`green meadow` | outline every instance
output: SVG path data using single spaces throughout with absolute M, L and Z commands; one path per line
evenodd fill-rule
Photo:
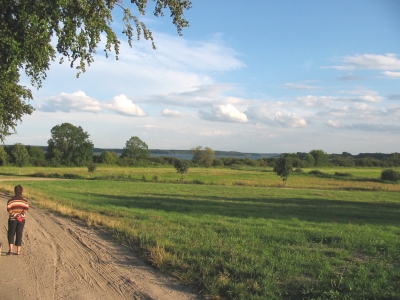
M 88 173 L 87 168 L 29 168 L 1 167 L 1 176 L 11 181 L 1 181 L 1 190 L 11 192 L 15 184 L 22 184 L 32 204 L 69 216 L 83 218 L 89 226 L 103 226 L 113 230 L 116 240 L 134 248 L 143 258 L 156 267 L 175 276 L 184 282 L 197 285 L 202 295 L 212 299 L 400 299 L 400 209 L 399 184 L 379 181 L 381 169 L 377 168 L 331 168 L 321 169 L 319 174 L 297 173 L 293 173 L 284 189 L 280 179 L 269 169 L 190 168 L 183 180 L 173 167 L 157 168 L 130 168 L 99 166 L 95 173 Z M 67 180 L 30 180 L 30 176 L 72 178 Z

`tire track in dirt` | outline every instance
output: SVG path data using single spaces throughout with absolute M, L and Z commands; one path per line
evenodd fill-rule
M 185 300 L 200 299 L 194 289 L 179 283 L 174 278 L 161 274 L 133 254 L 129 248 L 118 244 L 113 241 L 111 233 L 99 228 L 93 228 L 85 226 L 84 222 L 64 217 L 54 213 L 47 212 L 32 206 L 28 213 L 24 234 L 22 252 L 21 256 L 13 255 L 9 256 L 5 255 L 8 250 L 6 233 L 8 215 L 6 209 L 7 196 L 0 193 L 0 219 L 3 223 L 0 228 L 0 241 L 3 245 L 0 261 L 0 299 L 5 300 L 33 299 L 42 300 L 62 300 L 66 299 L 83 300 L 103 300 L 126 299 L 149 300 L 155 299 L 166 300 Z

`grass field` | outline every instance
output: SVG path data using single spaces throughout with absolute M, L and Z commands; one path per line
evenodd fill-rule
M 89 225 L 103 225 L 113 230 L 117 239 L 136 248 L 142 256 L 155 266 L 174 275 L 185 282 L 197 284 L 204 294 L 214 299 L 400 299 L 400 209 L 399 184 L 378 182 L 381 169 L 322 169 L 323 173 L 331 176 L 320 177 L 307 174 L 297 174 L 290 177 L 286 188 L 282 188 L 280 178 L 267 169 L 244 170 L 191 168 L 185 178 L 185 184 L 179 183 L 180 177 L 173 168 L 130 168 L 102 167 L 94 174 L 88 175 L 87 168 L 66 168 L 22 169 L 22 175 L 38 173 L 79 174 L 90 179 L 109 178 L 108 180 L 90 180 L 22 181 L 5 181 L 1 183 L 1 189 L 11 191 L 15 184 L 22 183 L 32 203 L 68 215 L 85 219 Z M 1 174 L 18 175 L 20 170 L 10 167 L 1 169 Z M 335 178 L 335 172 L 352 173 L 351 177 Z
M 391 183 L 383 183 L 379 181 L 382 169 L 378 168 L 319 168 L 318 170 L 325 174 L 321 176 L 308 174 L 308 173 L 316 169 L 303 169 L 304 173 L 299 173 L 293 172 L 287 183 L 287 187 L 292 188 L 305 189 L 309 189 L 360 190 L 375 190 L 400 191 L 400 185 Z M 123 180 L 135 182 L 140 181 L 145 181 L 165 183 L 180 183 L 181 175 L 177 173 L 173 167 L 147 168 L 133 168 L 99 165 L 98 169 L 93 173 L 89 173 L 86 168 L 70 168 L 66 167 L 54 168 L 45 167 L 41 168 L 37 167 L 28 167 L 20 169 L 15 167 L 2 167 L 0 170 L 0 175 L 13 175 L 30 176 L 34 174 L 38 174 L 42 176 L 76 175 L 82 178 L 110 180 L 112 181 Z M 267 187 L 278 187 L 282 186 L 282 182 L 280 178 L 273 173 L 271 168 L 259 168 L 241 167 L 240 169 L 218 168 L 190 168 L 188 172 L 184 177 L 184 183 L 192 183 L 212 185 Z M 349 177 L 333 176 L 337 172 L 353 175 Z

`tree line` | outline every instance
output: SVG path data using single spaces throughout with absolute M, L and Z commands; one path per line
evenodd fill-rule
M 214 150 L 209 147 L 196 146 L 189 150 L 192 155 L 192 160 L 184 160 L 173 157 L 163 156 L 151 157 L 148 145 L 137 136 L 133 136 L 127 140 L 125 146 L 120 153 L 113 151 L 106 150 L 97 155 L 93 153 L 94 146 L 90 139 L 90 135 L 79 126 L 75 126 L 69 123 L 63 123 L 53 127 L 46 151 L 40 146 L 25 146 L 20 143 L 7 146 L 0 146 L 0 165 L 15 165 L 20 167 L 28 165 L 37 166 L 87 166 L 94 163 L 124 166 L 143 166 L 168 165 L 175 166 L 178 161 L 187 161 L 186 165 L 192 167 L 217 167 L 228 166 L 275 167 L 280 162 L 278 157 L 253 159 L 246 157 L 226 157 L 216 158 Z M 280 156 L 286 158 L 292 168 L 302 168 L 336 166 L 349 167 L 395 167 L 400 166 L 400 157 L 398 153 L 383 156 L 379 159 L 367 156 L 356 158 L 350 154 L 345 152 L 340 155 L 330 155 L 322 150 L 312 150 L 308 153 L 285 153 Z

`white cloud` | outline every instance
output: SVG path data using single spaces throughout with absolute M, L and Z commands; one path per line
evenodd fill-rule
M 336 121 L 330 120 L 328 121 L 328 125 L 336 128 L 340 126 L 340 123 Z
M 113 98 L 113 100 L 103 106 L 108 109 L 123 115 L 132 116 L 142 117 L 146 116 L 146 113 L 129 99 L 124 95 L 118 95 Z
M 360 54 L 352 56 L 345 56 L 342 60 L 345 65 L 328 67 L 326 68 L 334 68 L 340 70 L 352 70 L 356 69 L 377 70 L 400 70 L 400 61 L 395 54 L 378 55 L 372 54 L 365 54 L 361 55 Z
M 190 68 L 202 71 L 228 71 L 245 67 L 244 63 L 237 59 L 238 54 L 232 49 L 224 46 L 222 42 L 217 40 L 203 41 L 190 41 L 180 37 L 172 36 L 159 33 L 153 33 L 157 42 L 157 49 L 156 56 L 162 57 L 163 63 L 183 68 L 190 67 Z
M 212 136 L 219 137 L 219 136 L 228 137 L 233 135 L 233 133 L 231 132 L 216 130 L 212 130 L 210 131 L 203 131 L 199 132 L 200 137 L 201 136 L 205 136 L 210 137 Z
M 65 112 L 85 112 L 98 113 L 102 111 L 99 101 L 88 96 L 82 91 L 78 91 L 71 94 L 63 93 L 57 96 L 53 96 L 49 97 L 45 100 L 43 104 L 39 104 L 37 108 L 38 110 L 46 112 L 54 112 L 58 111 Z
M 134 98 L 136 103 L 142 103 L 160 105 L 169 105 L 185 107 L 193 107 L 197 108 L 206 107 L 210 107 L 216 104 L 242 104 L 246 102 L 246 100 L 234 97 L 224 96 L 225 92 L 233 90 L 236 86 L 229 84 L 212 84 L 208 85 L 204 85 L 192 87 L 190 91 L 186 91 L 177 93 L 168 93 Z
M 382 73 L 384 74 L 384 75 L 391 78 L 400 78 L 400 72 L 386 71 Z
M 100 52 L 94 56 L 95 61 L 85 72 L 81 74 L 79 79 L 75 78 L 77 70 L 71 69 L 67 62 L 61 65 L 56 62 L 52 63 L 43 86 L 50 95 L 58 94 L 60 90 L 68 92 L 73 85 L 75 90 L 90 91 L 90 95 L 101 101 L 120 94 L 128 95 L 132 100 L 132 96 L 138 97 L 161 94 L 171 94 L 192 91 L 195 86 L 214 84 L 212 74 L 234 70 L 245 67 L 244 63 L 238 59 L 238 55 L 233 49 L 226 46 L 221 41 L 211 40 L 204 40 L 190 41 L 182 37 L 172 36 L 152 31 L 157 44 L 157 50 L 153 50 L 148 41 L 141 40 L 134 43 L 131 49 L 125 40 L 121 39 L 119 60 L 115 60 L 112 54 L 108 59 Z M 29 83 L 25 75 L 22 75 L 22 79 Z M 99 49 L 104 48 L 101 44 Z
M 184 114 L 180 113 L 179 111 L 175 110 L 164 109 L 161 113 L 161 116 L 166 117 L 179 118 L 184 117 Z
M 341 91 L 341 94 L 357 95 L 350 97 L 326 96 L 320 96 L 310 95 L 296 98 L 301 103 L 309 107 L 318 106 L 328 106 L 336 102 L 339 103 L 362 102 L 377 103 L 381 102 L 385 99 L 375 91 L 359 90 L 352 91 Z
M 285 86 L 284 87 L 288 89 L 295 90 L 311 90 L 316 88 L 317 87 L 303 84 L 287 83 L 283 85 Z
M 299 127 L 307 127 L 307 122 L 305 119 L 298 116 L 294 113 L 282 110 L 282 104 L 274 105 L 262 105 L 249 107 L 246 113 L 248 117 L 250 122 L 257 123 L 257 122 L 267 124 L 273 126 L 288 127 L 292 127 L 294 128 Z
M 237 108 L 230 104 L 225 104 L 227 105 L 216 105 L 211 109 L 207 111 L 202 111 L 204 110 L 199 111 L 199 114 L 202 119 L 211 121 L 228 122 L 233 122 L 244 123 L 248 122 L 247 115 L 239 111 Z
M 293 127 L 305 127 L 308 125 L 307 124 L 306 120 L 299 117 L 296 114 L 292 113 L 276 112 L 275 115 L 275 121 L 285 128 L 286 126 Z

